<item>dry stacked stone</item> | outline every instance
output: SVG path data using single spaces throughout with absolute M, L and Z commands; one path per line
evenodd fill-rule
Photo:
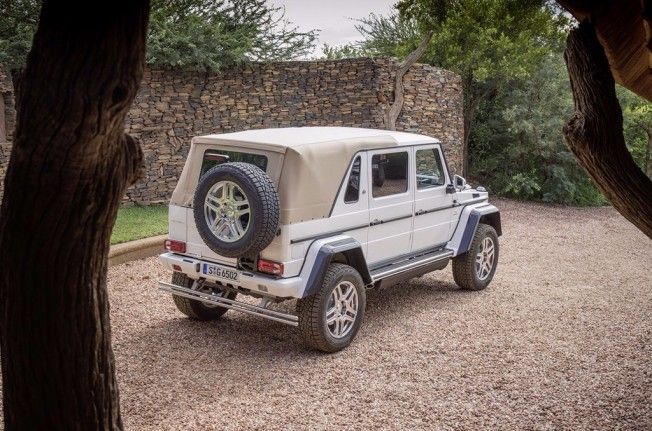
M 15 116 L 14 91 L 11 77 L 7 70 L 0 64 L 0 198 L 4 189 L 4 179 L 10 155 L 12 134 L 15 127 Z
M 126 132 L 140 139 L 144 153 L 145 175 L 127 191 L 124 201 L 142 204 L 168 202 L 186 160 L 192 136 L 273 127 L 314 126 L 340 126 L 384 128 L 383 112 L 393 95 L 394 72 L 397 64 L 393 59 L 358 59 L 264 63 L 252 63 L 218 73 L 187 71 L 171 68 L 146 69 L 140 89 L 126 122 Z M 461 80 L 454 73 L 434 67 L 417 64 L 405 75 L 405 104 L 397 123 L 397 130 L 421 133 L 437 137 L 442 141 L 447 160 L 453 171 L 460 171 L 463 130 Z M 10 77 L 0 67 L 0 88 L 4 101 L 8 141 L 14 127 L 13 94 Z M 0 143 L 0 176 L 3 177 L 9 157 L 10 143 Z

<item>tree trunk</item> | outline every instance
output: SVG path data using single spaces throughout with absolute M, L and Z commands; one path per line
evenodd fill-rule
M 17 128 L 0 211 L 0 323 L 5 429 L 118 429 L 122 427 L 111 343 L 106 279 L 109 238 L 124 191 L 136 178 L 140 170 L 142 154 L 137 142 L 124 134 L 124 119 L 136 94 L 144 67 L 145 39 L 149 7 L 147 0 L 113 3 L 105 0 L 89 3 L 44 1 L 38 28 L 17 93 Z
M 402 110 L 404 103 L 404 87 L 403 80 L 404 76 L 411 67 L 424 53 L 434 33 L 430 31 L 423 36 L 417 48 L 409 54 L 403 62 L 398 68 L 396 72 L 394 90 L 394 101 L 385 111 L 385 125 L 388 130 L 396 130 L 396 122 Z
M 617 210 L 649 237 L 652 238 L 652 182 L 638 167 L 626 147 L 623 132 L 623 121 L 621 109 L 615 91 L 615 85 L 605 53 L 596 36 L 593 25 L 589 21 L 584 21 L 569 34 L 565 55 L 575 106 L 575 112 L 564 129 L 565 138 L 569 147 L 588 174 Z

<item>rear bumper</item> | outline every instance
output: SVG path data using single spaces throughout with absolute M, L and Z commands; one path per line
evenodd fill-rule
M 276 311 L 263 306 L 257 306 L 244 302 L 237 301 L 184 287 L 169 283 L 159 282 L 160 289 L 171 294 L 187 298 L 210 305 L 218 305 L 221 307 L 238 311 L 294 326 L 298 326 L 298 317 L 292 314 Z
M 245 293 L 248 291 L 260 295 L 279 298 L 301 298 L 304 288 L 304 284 L 301 277 L 278 278 L 268 277 L 253 273 L 222 265 L 218 265 L 238 273 L 238 280 L 236 281 L 220 278 L 201 273 L 202 263 L 214 264 L 216 263 L 173 253 L 165 253 L 159 256 L 159 260 L 167 267 L 172 270 L 184 273 L 190 278 L 195 279 L 203 278 L 209 281 L 223 284 L 238 288 Z

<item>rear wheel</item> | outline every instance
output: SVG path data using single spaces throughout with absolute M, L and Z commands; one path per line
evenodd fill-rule
M 365 286 L 359 273 L 353 268 L 344 264 L 335 263 L 330 265 L 324 277 L 320 290 L 314 294 L 297 302 L 297 312 L 299 319 L 299 328 L 306 345 L 312 348 L 326 352 L 335 352 L 341 350 L 349 345 L 356 335 L 363 320 L 366 303 L 366 297 Z
M 209 305 L 201 302 L 177 295 L 173 295 L 173 299 L 177 309 L 191 319 L 200 320 L 214 320 L 219 318 L 229 310 L 218 305 Z M 172 284 L 188 288 L 192 287 L 194 280 L 188 277 L 184 273 L 174 272 L 172 279 Z M 201 291 L 217 296 L 234 300 L 237 294 L 233 292 L 229 292 L 223 291 L 218 288 L 210 286 L 205 286 Z
M 487 287 L 492 280 L 496 270 L 499 254 L 498 236 L 495 230 L 492 226 L 485 224 L 479 224 L 469 249 L 467 252 L 458 256 L 453 259 L 453 274 L 456 284 L 462 288 L 469 290 L 481 290 Z

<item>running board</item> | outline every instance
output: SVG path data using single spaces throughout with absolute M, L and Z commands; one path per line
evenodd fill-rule
M 371 271 L 371 275 L 373 282 L 399 274 L 403 272 L 413 270 L 431 264 L 449 259 L 453 256 L 453 250 L 443 249 L 416 256 L 398 261 Z
M 298 316 L 273 310 L 267 308 L 225 298 L 198 291 L 188 288 L 165 282 L 159 281 L 159 286 L 160 290 L 179 296 L 198 301 L 210 305 L 218 305 L 221 307 L 238 311 L 294 326 L 298 326 Z

